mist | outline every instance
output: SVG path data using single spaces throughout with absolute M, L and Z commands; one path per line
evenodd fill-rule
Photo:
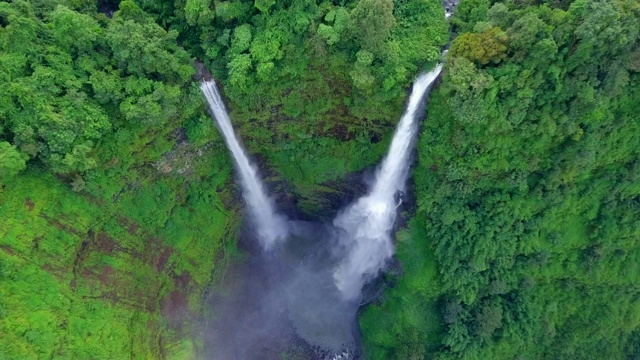
M 247 216 L 241 237 L 240 245 L 246 257 L 230 267 L 223 282 L 212 298 L 213 318 L 209 326 L 206 358 L 216 359 L 280 359 L 284 353 L 306 359 L 357 359 L 360 354 L 356 314 L 362 303 L 362 288 L 379 275 L 393 255 L 394 247 L 392 236 L 399 203 L 398 195 L 404 190 L 410 167 L 410 154 L 414 145 L 424 97 L 442 69 L 440 64 L 433 70 L 418 77 L 415 82 L 404 114 L 401 118 L 387 154 L 368 186 L 368 191 L 343 209 L 331 223 L 301 221 L 289 218 L 280 213 L 267 193 L 258 172 L 237 139 L 218 90 L 213 81 L 204 82 L 201 87 L 210 109 L 234 159 L 247 209 Z

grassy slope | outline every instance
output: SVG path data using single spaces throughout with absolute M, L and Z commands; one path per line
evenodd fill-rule
M 190 340 L 203 310 L 203 290 L 213 279 L 223 273 L 225 260 L 233 249 L 239 208 L 224 206 L 223 199 L 230 203 L 230 192 L 224 188 L 231 176 L 227 157 L 212 155 L 220 146 L 191 158 L 192 172 L 188 177 L 171 170 L 166 174 L 154 171 L 134 172 L 136 181 L 112 200 L 79 195 L 51 175 L 34 170 L 21 175 L 0 193 L 0 284 L 0 333 L 4 334 L 0 347 L 0 359 L 67 358 L 191 358 L 197 350 L 197 336 Z

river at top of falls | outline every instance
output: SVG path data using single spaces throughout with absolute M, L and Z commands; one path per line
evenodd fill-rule
M 248 210 L 256 226 L 260 243 L 263 249 L 271 249 L 274 244 L 285 239 L 287 235 L 286 219 L 276 211 L 271 198 L 267 196 L 255 166 L 246 155 L 235 134 L 229 117 L 215 82 L 215 80 L 203 82 L 200 88 L 206 99 L 218 126 L 235 161 L 240 178 L 243 196 L 248 206 Z

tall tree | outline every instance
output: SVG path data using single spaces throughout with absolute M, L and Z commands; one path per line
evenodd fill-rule
M 393 14 L 394 4 L 392 0 L 360 0 L 351 13 L 351 24 L 350 29 L 352 34 L 359 42 L 362 48 L 377 55 L 381 53 L 384 48 L 384 42 L 391 35 L 391 30 L 396 22 Z

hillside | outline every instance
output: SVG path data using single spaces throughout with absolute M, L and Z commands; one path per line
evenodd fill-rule
M 210 304 L 213 293 L 223 292 L 236 264 L 241 264 L 251 250 L 244 242 L 244 204 L 228 151 L 206 110 L 197 84 L 207 72 L 219 82 L 237 132 L 281 209 L 301 219 L 328 221 L 365 186 L 361 180 L 384 156 L 414 77 L 441 61 L 441 51 L 453 37 L 438 87 L 431 93 L 419 137 L 408 197 L 396 238 L 396 261 L 379 280 L 384 291 L 358 313 L 363 355 L 366 359 L 636 359 L 640 355 L 640 4 L 634 0 L 462 0 L 448 23 L 440 0 L 249 1 L 241 0 L 110 0 L 0 1 L 0 223 L 0 359 L 206 359 L 205 330 L 216 315 Z M 281 358 L 299 358 L 294 345 Z

